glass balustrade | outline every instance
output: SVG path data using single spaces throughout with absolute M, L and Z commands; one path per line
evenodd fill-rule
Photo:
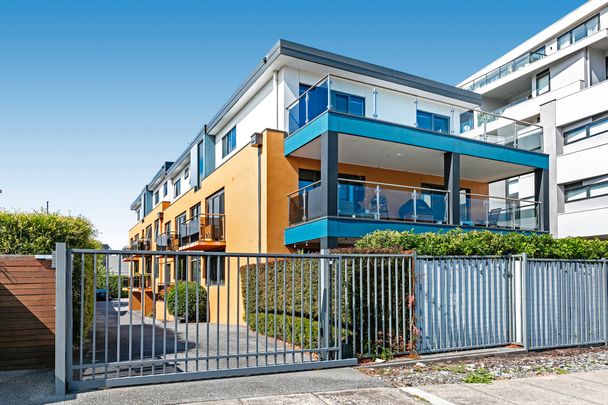
M 448 224 L 448 191 L 444 190 L 346 179 L 338 179 L 338 216 L 346 218 L 440 224 Z M 522 200 L 467 193 L 460 194 L 460 225 L 473 227 L 494 228 L 535 231 L 540 229 L 540 203 L 530 200 Z M 316 182 L 288 195 L 289 209 L 289 222 L 290 226 L 316 219 L 322 216 L 320 182 Z
M 424 98 L 399 91 L 333 75 L 329 75 L 311 87 L 301 86 L 299 97 L 287 107 L 289 134 L 292 134 L 310 123 L 326 111 L 330 111 L 352 116 L 361 117 L 413 127 L 423 130 L 452 135 L 456 135 L 511 147 L 537 151 L 543 143 L 537 135 L 542 134 L 542 127 L 535 124 L 519 121 L 502 116 L 502 111 L 492 113 L 469 109 Z M 394 104 L 403 104 L 403 114 L 394 113 L 398 107 Z M 523 134 L 527 139 L 525 143 L 519 141 Z M 411 114 L 406 113 L 408 104 L 411 109 Z M 535 133 L 536 137 L 532 139 L 528 133 Z
M 494 228 L 525 230 L 535 231 L 539 229 L 539 221 L 540 205 L 537 201 L 502 198 L 468 193 L 462 193 L 460 199 L 461 225 Z

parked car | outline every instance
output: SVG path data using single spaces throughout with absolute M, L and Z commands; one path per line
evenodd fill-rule
M 96 300 L 99 301 L 105 301 L 107 296 L 108 299 L 112 299 L 110 291 L 105 289 L 96 289 Z

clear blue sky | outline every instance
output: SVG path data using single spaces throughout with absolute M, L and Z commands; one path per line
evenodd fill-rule
M 0 4 L 0 174 L 0 208 L 27 210 L 41 208 L 49 199 L 51 210 L 89 217 L 100 231 L 100 239 L 115 248 L 122 247 L 135 218 L 129 207 L 145 183 L 149 181 L 164 160 L 174 160 L 280 37 L 451 84 L 455 84 L 579 5 L 583 2 L 513 0 L 506 2 L 470 1 L 374 2 L 284 1 L 280 2 L 254 1 L 239 2 L 223 1 L 17 1 L 3 0 Z

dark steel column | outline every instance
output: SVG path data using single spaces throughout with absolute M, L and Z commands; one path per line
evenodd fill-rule
M 550 231 L 550 218 L 549 195 L 549 169 L 535 169 L 534 174 L 534 200 L 540 202 L 539 223 L 539 229 L 543 231 Z
M 448 193 L 448 200 L 447 204 L 448 208 L 448 224 L 460 226 L 460 154 L 449 152 L 444 153 L 444 186 Z
M 337 216 L 338 212 L 338 134 L 334 132 L 325 132 L 320 136 L 321 150 L 321 160 L 320 164 L 321 174 L 321 183 L 320 187 L 321 199 L 321 217 L 330 217 Z M 337 247 L 337 237 L 325 237 L 320 239 L 321 249 L 329 249 Z

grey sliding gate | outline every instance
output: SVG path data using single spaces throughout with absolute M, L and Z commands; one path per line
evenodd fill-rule
M 56 390 L 105 387 L 324 368 L 357 364 L 353 353 L 342 357 L 342 289 L 341 257 L 325 255 L 283 255 L 158 251 L 127 251 L 65 250 L 65 245 L 57 245 L 57 313 Z M 112 297 L 100 291 L 96 299 L 96 289 L 108 291 Z

